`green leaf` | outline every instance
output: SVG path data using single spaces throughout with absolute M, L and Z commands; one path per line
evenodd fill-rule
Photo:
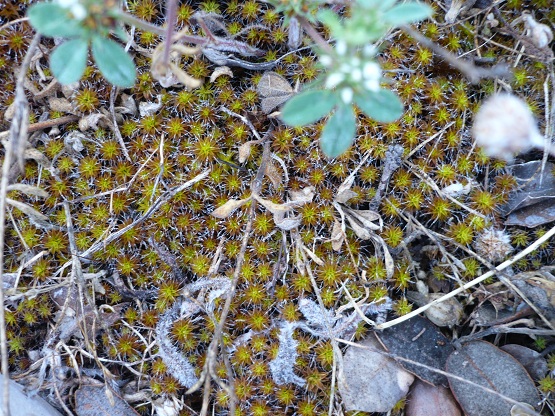
M 345 152 L 351 145 L 354 139 L 356 128 L 356 118 L 352 106 L 343 104 L 339 106 L 335 112 L 330 118 L 324 128 L 320 140 L 321 147 L 325 155 L 331 158 L 335 158 Z
M 68 40 L 57 47 L 52 53 L 50 57 L 50 67 L 57 80 L 62 84 L 66 85 L 78 81 L 84 73 L 86 66 L 88 50 L 88 41 L 79 37 L 78 39 Z
M 286 102 L 281 111 L 282 120 L 287 124 L 293 126 L 303 126 L 315 122 L 330 112 L 336 104 L 338 100 L 337 95 L 328 90 L 313 90 L 300 93 Z
M 54 37 L 77 37 L 85 35 L 87 31 L 78 20 L 70 18 L 69 10 L 57 4 L 51 3 L 38 3 L 31 6 L 28 10 L 27 14 L 31 24 L 38 32 L 45 36 Z
M 385 20 L 395 27 L 403 25 L 417 22 L 429 17 L 433 14 L 433 9 L 425 4 L 417 2 L 406 3 L 400 4 L 386 11 L 383 16 Z
M 317 17 L 319 21 L 330 28 L 331 32 L 335 34 L 342 30 L 342 26 L 341 22 L 338 17 L 335 13 L 328 9 L 323 9 L 317 13 Z
M 393 122 L 401 116 L 403 112 L 403 105 L 397 95 L 391 91 L 386 89 L 381 89 L 377 92 L 371 91 L 367 91 L 355 94 L 354 100 L 358 107 L 368 116 L 376 120 L 377 121 L 386 123 Z
M 98 35 L 94 35 L 92 41 L 92 55 L 104 77 L 111 83 L 120 87 L 129 87 L 133 86 L 135 82 L 136 72 L 134 63 L 132 59 L 119 44 L 112 40 Z

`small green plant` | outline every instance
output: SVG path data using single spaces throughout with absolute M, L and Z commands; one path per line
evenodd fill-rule
M 335 48 L 331 48 L 322 38 L 316 38 L 320 65 L 326 70 L 302 92 L 288 101 L 282 109 L 282 119 L 288 124 L 294 126 L 302 126 L 313 123 L 333 111 L 322 131 L 320 142 L 323 152 L 329 157 L 337 157 L 349 148 L 355 137 L 357 121 L 353 105 L 357 105 L 364 114 L 380 122 L 389 123 L 399 118 L 403 111 L 403 106 L 397 95 L 390 90 L 381 86 L 383 82 L 381 67 L 376 60 L 377 49 L 376 44 L 390 29 L 421 20 L 431 15 L 432 11 L 428 6 L 417 2 L 396 4 L 395 0 L 359 0 L 353 3 L 350 17 L 342 21 L 336 13 L 329 9 L 323 9 L 316 13 L 316 17 L 329 28 L 332 35 L 336 40 Z M 283 10 L 289 13 L 296 13 L 298 7 L 293 6 L 298 2 L 292 2 L 291 10 Z
M 44 36 L 53 37 L 63 37 L 68 39 L 56 48 L 50 57 L 50 69 L 61 84 L 68 84 L 78 81 L 85 71 L 90 45 L 93 58 L 106 79 L 113 84 L 122 87 L 130 87 L 135 83 L 136 70 L 132 59 L 117 42 L 108 37 L 112 33 L 126 42 L 126 35 L 117 24 L 119 9 L 116 2 L 96 0 L 59 0 L 58 2 L 33 4 L 29 9 L 28 16 L 33 27 Z

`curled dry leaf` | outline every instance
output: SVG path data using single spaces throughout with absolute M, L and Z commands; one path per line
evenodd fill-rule
M 135 116 L 137 115 L 138 110 L 135 101 L 132 96 L 126 94 L 122 94 L 121 97 L 121 106 L 119 107 L 115 107 L 115 111 L 120 113 L 121 114 L 129 114 Z
M 442 416 L 446 415 L 455 416 L 462 416 L 462 413 L 456 401 L 448 388 L 430 385 L 420 380 L 416 380 L 411 387 L 411 391 L 407 401 L 406 412 L 406 416 Z
M 76 131 L 72 131 L 64 137 L 64 145 L 68 152 L 72 154 L 78 153 L 82 151 L 84 147 L 83 141 L 87 141 L 87 137 L 83 133 Z
M 210 82 L 214 82 L 218 77 L 226 75 L 230 77 L 231 78 L 233 78 L 233 73 L 231 70 L 228 66 L 218 66 L 213 72 L 210 77 Z
M 99 126 L 98 127 L 99 122 L 106 118 L 105 114 L 98 113 L 94 113 L 81 118 L 78 122 L 79 130 L 83 132 L 89 129 L 97 130 Z M 105 124 L 107 123 L 102 123 Z
M 284 213 L 276 213 L 273 217 L 275 223 L 277 227 L 285 231 L 289 231 L 299 226 L 302 221 L 300 216 L 296 216 L 285 218 Z
M 296 204 L 298 205 L 303 205 L 303 204 L 311 202 L 314 196 L 315 191 L 314 187 L 310 186 L 309 186 L 297 191 L 289 191 L 289 196 L 292 202 L 298 203 Z
M 61 98 L 51 97 L 48 101 L 50 110 L 62 113 L 66 113 L 75 114 L 75 106 L 69 100 L 65 98 Z
M 220 219 L 224 219 L 230 216 L 234 211 L 247 203 L 251 200 L 251 197 L 240 200 L 230 199 L 226 203 L 214 210 L 211 214 L 213 216 Z
M 43 198 L 46 198 L 50 195 L 46 191 L 38 187 L 19 183 L 15 184 L 12 184 L 7 187 L 7 192 L 13 191 L 17 191 L 22 192 L 30 196 L 35 196 Z
M 140 102 L 139 105 L 139 112 L 141 117 L 145 117 L 150 116 L 156 113 L 162 106 L 162 97 L 161 95 L 157 95 L 157 101 L 155 102 Z
M 464 314 L 463 308 L 459 301 L 453 297 L 442 302 L 432 306 L 424 312 L 427 318 L 435 324 L 441 327 L 457 325 Z M 417 283 L 418 292 L 408 291 L 406 293 L 407 298 L 412 302 L 416 303 L 419 308 L 445 295 L 442 293 L 428 293 L 428 287 L 419 279 Z
M 357 194 L 350 190 L 354 182 L 355 176 L 351 173 L 342 183 L 338 188 L 335 196 L 334 201 L 340 203 L 346 203 L 348 200 L 357 195 Z
M 27 204 L 8 198 L 6 198 L 6 202 L 10 205 L 16 208 L 25 214 L 32 219 L 41 223 L 48 223 L 48 218 L 44 215 Z
M 46 169 L 51 169 L 52 165 L 49 159 L 42 153 L 36 149 L 34 148 L 26 148 L 24 154 L 24 158 L 26 159 L 30 159 L 35 160 L 35 161 Z
M 347 411 L 380 412 L 389 412 L 398 401 L 405 397 L 411 384 L 414 380 L 414 376 L 406 371 L 397 363 L 379 352 L 384 350 L 372 336 L 359 342 L 362 348 L 351 346 L 346 350 L 343 360 L 343 371 L 338 374 L 338 388 Z
M 339 210 L 343 212 L 355 234 L 360 238 L 364 240 L 368 240 L 374 237 L 375 235 L 374 231 L 382 229 L 382 223 L 381 216 L 373 210 L 361 210 L 351 209 L 336 203 L 333 205 Z M 375 225 L 374 221 L 379 221 L 379 225 Z
M 180 83 L 187 89 L 194 89 L 202 86 L 202 80 L 194 78 L 188 74 L 172 61 L 178 61 L 182 55 L 188 56 L 192 56 L 196 55 L 200 52 L 200 48 L 194 47 L 189 47 L 179 44 L 172 44 L 170 48 L 170 57 L 169 62 L 163 62 L 165 43 L 161 42 L 154 50 L 151 63 L 151 73 L 154 79 L 158 80 L 164 88 L 176 85 Z
M 298 205 L 290 202 L 281 204 L 275 203 L 271 201 L 256 195 L 252 195 L 256 200 L 273 214 L 282 214 L 290 211 Z

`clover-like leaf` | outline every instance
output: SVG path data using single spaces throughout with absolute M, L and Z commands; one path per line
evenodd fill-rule
M 303 92 L 292 98 L 286 103 L 282 109 L 282 120 L 287 124 L 294 126 L 303 126 L 315 122 L 330 112 L 337 103 L 338 99 L 337 95 L 328 90 L 313 90 Z
M 78 81 L 84 73 L 86 67 L 88 50 L 88 40 L 81 38 L 76 38 L 78 39 L 69 40 L 58 46 L 53 52 L 50 57 L 50 67 L 57 80 L 62 84 L 66 85 Z
M 356 118 L 352 106 L 343 104 L 344 105 L 339 106 L 335 112 L 330 118 L 324 128 L 320 140 L 320 145 L 325 155 L 331 158 L 337 157 L 347 150 L 353 142 L 356 130 Z
M 401 116 L 403 112 L 403 105 L 397 95 L 391 91 L 386 89 L 381 89 L 377 92 L 371 91 L 365 91 L 355 94 L 354 100 L 358 107 L 368 116 L 376 120 L 377 121 L 386 123 L 393 122 Z
M 120 87 L 131 87 L 135 83 L 136 71 L 133 60 L 119 44 L 112 40 L 95 34 L 92 39 L 92 55 L 100 70 L 106 79 L 111 83 Z
M 85 35 L 87 31 L 78 20 L 71 18 L 68 9 L 64 8 L 57 4 L 53 3 L 38 3 L 31 6 L 28 10 L 27 14 L 31 24 L 38 32 L 45 36 L 54 37 L 77 37 Z
M 399 4 L 386 11 L 383 16 L 385 20 L 393 26 L 396 27 L 407 24 L 418 22 L 433 15 L 433 10 L 426 4 L 418 2 L 410 2 Z

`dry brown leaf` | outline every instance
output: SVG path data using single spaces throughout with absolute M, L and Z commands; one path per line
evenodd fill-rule
M 259 196 L 253 195 L 256 200 L 273 214 L 281 213 L 285 213 L 290 211 L 298 205 L 290 202 L 281 204 L 278 204 L 271 201 L 263 198 Z
M 273 185 L 274 189 L 278 189 L 281 186 L 282 182 L 282 176 L 271 161 L 270 160 L 266 167 L 265 173 L 268 178 L 269 178 Z
M 75 112 L 75 107 L 69 100 L 65 98 L 61 98 L 51 97 L 48 101 L 50 110 L 63 113 L 67 113 L 74 114 Z
M 99 122 L 103 119 L 107 119 L 105 115 L 100 113 L 94 113 L 81 118 L 78 123 L 79 129 L 83 132 L 89 129 L 97 130 Z
M 238 152 L 238 160 L 241 164 L 245 162 L 249 157 L 251 153 L 251 148 L 252 144 L 257 143 L 259 142 L 257 141 L 247 141 L 240 146 Z
M 230 199 L 226 203 L 214 210 L 211 214 L 213 216 L 220 219 L 224 219 L 230 216 L 234 211 L 247 203 L 251 200 L 251 197 L 240 200 Z
M 334 251 L 339 252 L 341 249 L 341 247 L 345 238 L 345 234 L 343 231 L 341 224 L 338 220 L 334 218 L 334 223 L 331 234 L 332 248 Z
M 162 106 L 162 97 L 161 95 L 157 95 L 157 101 L 155 102 L 144 101 L 139 103 L 139 113 L 141 117 L 145 117 L 150 116 L 156 113 Z
M 359 238 L 363 240 L 369 240 L 372 238 L 373 234 L 372 232 L 365 228 L 359 225 L 359 223 L 349 215 L 346 215 L 347 220 L 348 220 L 351 227 L 357 236 Z
M 44 168 L 49 169 L 53 166 L 52 165 L 49 159 L 42 153 L 36 149 L 34 148 L 26 148 L 24 154 L 24 158 L 26 159 L 30 159 L 34 160 L 39 164 L 43 166 Z
M 446 415 L 455 416 L 461 416 L 462 413 L 457 403 L 449 389 L 441 386 L 433 386 L 417 379 L 411 387 L 411 392 L 407 401 L 406 412 L 406 416 L 442 416 Z
M 355 192 L 349 189 L 346 189 L 338 193 L 334 199 L 337 202 L 341 203 L 345 203 L 354 197 L 358 196 L 359 195 Z
M 292 88 L 289 82 L 282 76 L 272 71 L 266 71 L 262 76 L 257 86 L 257 91 L 262 98 L 261 103 L 262 110 L 265 114 L 269 114 L 274 109 L 282 104 L 295 94 L 296 91 Z

